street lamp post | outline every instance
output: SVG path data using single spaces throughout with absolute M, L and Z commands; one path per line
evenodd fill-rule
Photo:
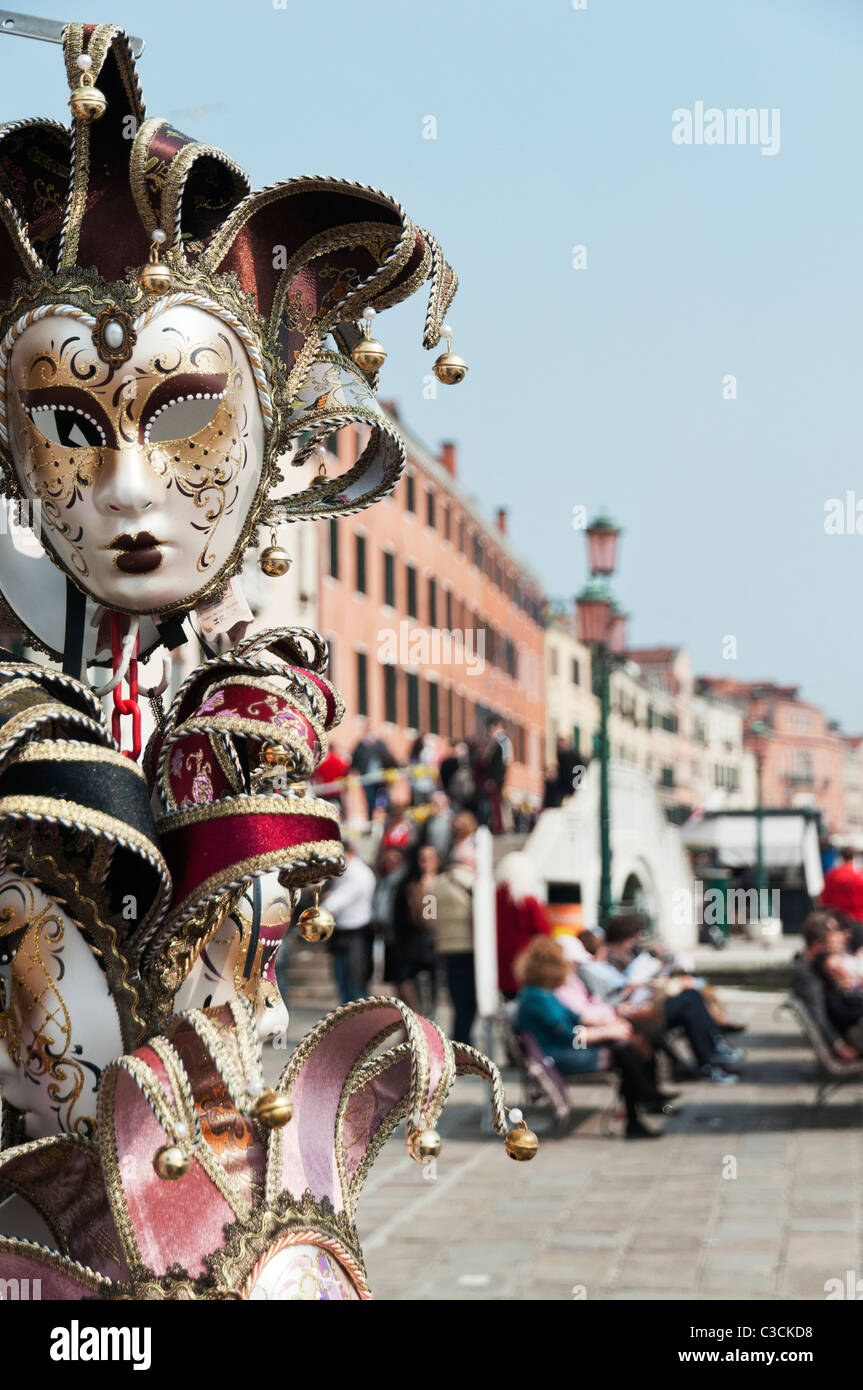
M 616 658 L 624 654 L 626 647 L 626 615 L 615 605 L 604 580 L 614 572 L 616 565 L 616 549 L 620 530 L 608 516 L 603 514 L 588 526 L 588 559 L 592 578 L 576 599 L 579 638 L 591 649 L 594 670 L 598 678 L 600 709 L 600 725 L 597 750 L 600 762 L 600 861 L 599 924 L 604 930 L 612 909 L 611 870 L 611 838 L 608 725 L 610 709 L 610 677 Z
M 762 905 L 766 902 L 767 884 L 763 838 L 764 813 L 763 800 L 763 785 L 764 739 L 767 733 L 767 726 L 763 721 L 757 720 L 750 723 L 750 732 L 755 739 L 754 749 L 756 762 L 756 864 L 755 872 L 757 903 L 757 920 L 762 921 Z

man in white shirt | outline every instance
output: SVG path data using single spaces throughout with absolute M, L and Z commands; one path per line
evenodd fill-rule
M 372 971 L 373 925 L 373 902 L 376 886 L 375 873 L 356 853 L 352 845 L 345 843 L 345 872 L 332 882 L 322 901 L 336 919 L 336 926 L 329 943 L 340 1001 L 343 1005 L 367 994 Z

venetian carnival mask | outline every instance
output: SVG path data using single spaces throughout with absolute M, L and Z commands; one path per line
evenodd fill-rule
M 122 1033 L 107 981 L 78 926 L 54 899 L 19 874 L 8 872 L 0 877 L 0 1091 L 6 1100 L 27 1116 L 27 1133 L 33 1139 L 61 1131 L 90 1138 L 96 1130 L 96 1094 L 103 1067 L 122 1050 Z
M 433 237 L 414 226 L 398 203 L 371 188 L 335 179 L 297 178 L 252 194 L 245 173 L 224 153 L 188 138 L 165 120 L 146 117 L 126 36 L 110 26 L 66 25 L 63 36 L 74 117 L 73 132 L 49 121 L 21 121 L 0 129 L 0 458 L 6 495 L 31 506 L 30 518 L 54 567 L 18 551 L 0 531 L 0 591 L 18 626 L 52 656 L 63 655 L 65 633 L 80 601 L 147 618 L 147 644 L 170 615 L 182 618 L 200 602 L 219 596 L 249 549 L 285 521 L 343 515 L 369 505 L 392 489 L 404 464 L 404 444 L 374 398 L 383 351 L 369 341 L 369 315 L 403 300 L 428 280 L 431 288 L 423 342 L 429 349 L 439 342 L 457 281 Z M 359 426 L 360 452 L 337 474 L 322 469 L 311 485 L 292 489 L 290 471 L 345 425 Z M 100 96 L 93 102 L 80 97 L 82 80 Z
M 290 1019 L 276 979 L 276 959 L 291 923 L 292 905 L 290 892 L 280 884 L 278 874 L 271 872 L 258 877 L 255 889 L 249 888 L 221 925 L 203 947 L 174 999 L 174 1008 L 178 1013 L 189 1007 L 217 1008 L 236 996 L 245 997 L 252 1006 L 257 1040 L 261 1043 L 284 1036 Z M 257 909 L 260 920 L 254 926 L 255 894 L 259 894 Z
M 198 307 L 157 307 L 138 334 L 130 357 L 120 368 L 99 358 L 91 331 L 59 310 L 30 325 L 15 341 L 8 367 L 10 445 L 21 490 L 41 509 L 43 538 L 60 564 L 100 602 L 131 612 L 163 612 L 194 599 L 225 568 L 242 532 L 260 479 L 264 442 L 263 420 L 245 347 L 231 328 Z M 118 316 L 109 322 L 125 333 L 131 326 Z

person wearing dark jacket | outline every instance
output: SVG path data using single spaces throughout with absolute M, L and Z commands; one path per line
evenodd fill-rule
M 367 725 L 364 734 L 353 750 L 351 761 L 351 769 L 360 777 L 396 767 L 396 760 L 382 739 L 371 734 Z M 380 782 L 372 781 L 362 784 L 366 799 L 369 818 L 373 815 L 381 788 Z
M 815 969 L 825 981 L 825 1002 L 828 1019 L 846 1044 L 853 1048 L 857 1055 L 863 1054 L 863 994 L 858 987 L 857 973 L 851 967 L 850 958 L 841 953 L 825 953 L 818 958 Z
M 802 924 L 804 948 L 795 959 L 791 993 L 803 1003 L 828 1044 L 841 1060 L 850 1061 L 857 1060 L 859 1053 L 834 1024 L 827 1002 L 828 983 L 819 967 L 822 958 L 845 950 L 844 931 L 838 919 L 830 911 L 818 910 L 809 914 Z

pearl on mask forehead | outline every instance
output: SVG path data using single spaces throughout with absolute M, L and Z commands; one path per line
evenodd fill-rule
M 113 349 L 119 349 L 123 345 L 125 337 L 125 330 L 123 325 L 117 320 L 111 320 L 105 326 L 103 333 L 103 338 L 106 345 Z

